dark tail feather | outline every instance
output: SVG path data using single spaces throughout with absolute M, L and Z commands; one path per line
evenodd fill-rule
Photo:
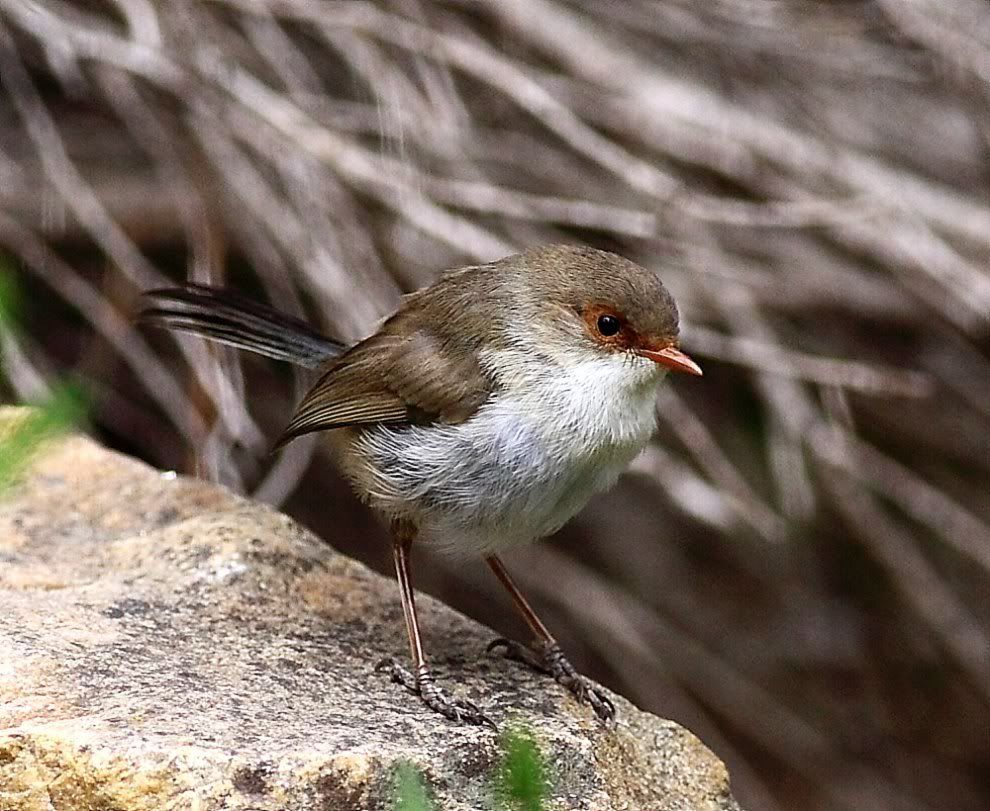
M 182 287 L 150 291 L 142 295 L 143 308 L 136 317 L 139 323 L 190 333 L 265 356 L 312 368 L 341 353 L 345 347 L 317 332 L 303 322 L 227 290 L 189 283 Z

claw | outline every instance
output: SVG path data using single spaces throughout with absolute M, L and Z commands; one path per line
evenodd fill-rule
M 499 637 L 492 640 L 486 647 L 486 653 L 490 653 L 500 647 L 510 648 L 514 645 L 518 644 L 504 637 Z
M 580 703 L 589 704 L 602 722 L 609 723 L 615 719 L 616 711 L 613 703 L 604 690 L 579 673 L 567 659 L 560 648 L 556 643 L 545 643 L 537 650 L 506 638 L 496 638 L 487 647 L 488 653 L 504 647 L 504 657 L 521 662 L 540 672 L 550 675 L 560 684 L 571 692 Z
M 391 658 L 384 658 L 375 667 L 376 672 L 388 672 L 392 681 L 402 685 L 408 690 L 418 696 L 428 708 L 453 721 L 488 727 L 497 731 L 497 725 L 471 701 L 451 698 L 434 682 L 432 674 L 425 665 L 421 666 L 415 675 Z
M 486 652 L 491 653 L 500 648 L 504 649 L 503 657 L 509 659 L 521 662 L 533 669 L 551 676 L 551 671 L 547 668 L 542 655 L 531 648 L 516 641 L 505 638 L 495 638 L 486 648 Z
M 409 671 L 400 665 L 394 658 L 386 657 L 377 663 L 375 667 L 375 672 L 387 672 L 392 682 L 400 684 L 414 694 L 419 694 L 415 676 Z

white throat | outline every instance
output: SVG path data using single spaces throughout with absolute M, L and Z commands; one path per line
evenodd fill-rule
M 631 354 L 590 351 L 569 354 L 554 359 L 561 365 L 549 374 L 544 361 L 536 362 L 526 354 L 502 352 L 496 365 L 493 358 L 481 358 L 491 369 L 498 369 L 498 379 L 505 388 L 505 395 L 526 412 L 543 416 L 541 422 L 549 434 L 563 433 L 569 441 L 599 442 L 609 445 L 639 442 L 644 445 L 654 428 L 654 410 L 657 386 L 665 375 L 665 370 L 652 361 Z

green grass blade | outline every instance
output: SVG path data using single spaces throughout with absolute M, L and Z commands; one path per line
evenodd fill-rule
M 16 322 L 15 315 L 18 309 L 18 303 L 19 297 L 17 288 L 14 282 L 13 272 L 9 268 L 10 263 L 4 257 L 0 255 L 0 327 L 14 328 Z
M 406 762 L 401 762 L 395 767 L 393 778 L 393 811 L 435 811 L 435 806 L 430 797 L 421 771 L 413 764 Z
M 532 733 L 527 730 L 518 727 L 508 729 L 503 735 L 501 744 L 502 756 L 497 776 L 496 792 L 499 799 L 512 811 L 543 811 L 548 794 L 547 772 L 544 758 Z
M 79 387 L 63 384 L 55 390 L 51 398 L 14 426 L 7 435 L 0 437 L 0 493 L 13 484 L 29 463 L 41 444 L 53 437 L 66 432 L 83 418 L 85 411 L 85 399 Z

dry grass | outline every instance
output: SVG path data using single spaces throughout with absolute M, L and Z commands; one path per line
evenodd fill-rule
M 68 368 L 89 379 L 99 398 L 95 424 L 109 440 L 154 461 L 217 479 L 288 506 L 336 545 L 385 567 L 367 517 L 329 473 L 316 443 L 301 442 L 273 461 L 266 448 L 303 382 L 188 339 L 175 343 L 133 331 L 127 317 L 136 292 L 178 277 L 229 282 L 312 319 L 342 339 L 355 339 L 439 269 L 550 241 L 581 239 L 662 269 L 686 317 L 685 345 L 707 368 L 703 381 L 675 381 L 658 402 L 660 438 L 619 491 L 601 499 L 557 542 L 517 555 L 516 568 L 582 665 L 642 704 L 689 724 L 727 759 L 748 808 L 981 808 L 990 794 L 990 365 L 987 352 L 990 305 L 990 8 L 978 0 L 565 2 L 550 0 L 327 2 L 311 0 L 214 0 L 207 2 L 0 0 L 0 245 L 27 292 L 28 330 L 1 335 L 8 395 L 30 398 Z M 480 569 L 445 569 L 422 583 L 483 618 L 510 627 L 500 599 Z

